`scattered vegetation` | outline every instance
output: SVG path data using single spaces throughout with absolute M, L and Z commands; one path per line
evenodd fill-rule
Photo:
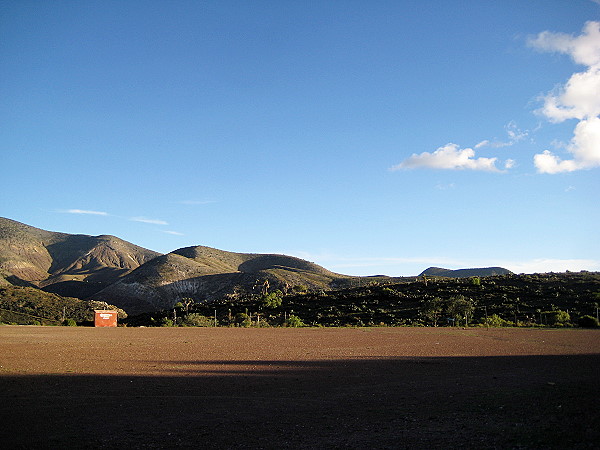
M 0 323 L 31 325 L 66 325 L 71 326 L 79 324 L 84 325 L 92 325 L 94 318 L 94 309 L 111 309 L 119 311 L 118 319 L 125 319 L 127 316 L 125 312 L 113 306 L 98 302 L 82 300 L 45 292 L 35 288 L 9 285 L 0 286 Z
M 179 299 L 171 309 L 130 317 L 124 320 L 128 326 L 179 326 L 198 327 L 221 326 L 245 327 L 286 326 L 476 326 L 501 327 L 509 326 L 550 327 L 598 327 L 598 313 L 600 286 L 600 273 L 595 272 L 531 274 L 463 278 L 419 277 L 410 282 L 386 282 L 376 278 L 368 285 L 328 291 L 309 289 L 305 286 L 290 286 L 286 291 L 265 289 L 260 293 L 249 293 L 240 288 L 235 296 L 229 295 L 219 300 L 198 302 L 186 297 Z M 91 324 L 94 310 L 107 305 L 60 296 L 29 287 L 0 285 L 0 321 L 6 323 L 57 325 L 73 322 L 80 325 Z
M 285 294 L 278 290 L 259 294 L 246 293 L 240 288 L 235 297 L 230 296 L 217 301 L 191 303 L 184 312 L 181 307 L 128 318 L 129 325 L 157 325 L 165 318 L 176 319 L 174 325 L 184 325 L 186 315 L 195 313 L 208 318 L 220 326 L 248 327 L 263 326 L 361 326 L 485 326 L 494 327 L 517 326 L 544 327 L 595 326 L 598 312 L 598 296 L 600 289 L 600 273 L 592 272 L 567 273 L 529 274 L 466 278 L 420 277 L 411 282 L 387 283 L 375 280 L 368 285 L 330 291 L 309 289 L 299 286 L 290 287 Z

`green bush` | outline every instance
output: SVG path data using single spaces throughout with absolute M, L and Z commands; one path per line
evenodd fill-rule
M 277 308 L 281 306 L 282 302 L 282 295 L 281 291 L 277 290 L 277 291 L 272 292 L 263 296 L 262 298 L 262 302 L 265 307 L 270 308 Z
M 294 315 L 290 315 L 287 319 L 285 323 L 286 327 L 302 327 L 306 325 L 303 322 L 299 317 Z
M 183 326 L 194 327 L 211 327 L 215 326 L 214 319 L 205 316 L 198 313 L 191 313 L 186 315 L 182 323 Z
M 559 327 L 566 326 L 570 326 L 570 316 L 568 312 L 560 310 L 553 311 L 545 311 L 541 313 L 545 316 L 546 324 L 550 326 L 555 326 Z
M 71 318 L 67 318 L 69 319 L 65 319 L 62 323 L 63 326 L 77 326 L 77 324 L 75 320 Z
M 246 327 L 250 327 L 252 324 L 251 320 L 248 314 L 244 313 L 237 313 L 235 317 L 235 323 L 237 326 Z
M 485 326 L 494 327 L 503 327 L 514 326 L 513 322 L 508 321 L 502 318 L 496 314 L 492 314 L 491 316 L 487 317 L 487 319 L 484 319 L 483 323 Z
M 163 327 L 171 327 L 175 326 L 173 320 L 166 317 L 165 317 L 161 319 L 161 322 L 160 326 Z
M 583 315 L 585 316 L 581 316 L 578 320 L 578 324 L 580 327 L 587 328 L 596 328 L 600 326 L 599 322 L 595 317 L 588 315 Z

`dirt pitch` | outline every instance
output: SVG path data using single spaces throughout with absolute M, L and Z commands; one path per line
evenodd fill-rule
M 469 329 L 437 328 L 291 329 L 179 328 L 92 328 L 1 326 L 0 331 L 0 414 L 3 448 L 513 448 L 600 448 L 600 330 Z

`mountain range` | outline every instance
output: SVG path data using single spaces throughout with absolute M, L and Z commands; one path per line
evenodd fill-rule
M 255 294 L 278 288 L 285 292 L 293 289 L 328 290 L 381 281 L 397 282 L 414 280 L 414 277 L 356 277 L 334 273 L 312 262 L 287 255 L 235 253 L 202 246 L 181 248 L 167 254 L 161 254 L 135 245 L 113 236 L 105 235 L 93 236 L 46 231 L 6 218 L 0 218 L 0 283 L 36 287 L 60 295 L 107 302 L 123 309 L 130 315 L 169 308 L 182 299 L 189 298 L 196 302 L 209 302 L 216 299 L 228 297 L 234 301 L 248 294 Z M 454 274 L 446 269 L 431 268 L 421 274 L 432 276 L 483 276 L 510 272 L 503 268 L 467 269 L 470 275 Z

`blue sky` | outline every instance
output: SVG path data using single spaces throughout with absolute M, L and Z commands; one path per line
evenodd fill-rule
M 429 266 L 456 268 L 499 265 L 520 273 L 573 270 L 600 270 L 599 208 L 600 174 L 600 2 L 591 0 L 413 1 L 0 1 L 0 150 L 4 166 L 0 184 L 1 215 L 47 230 L 94 235 L 111 234 L 161 253 L 192 245 L 205 245 L 229 251 L 290 254 L 316 262 L 335 272 L 358 275 L 416 275 Z

